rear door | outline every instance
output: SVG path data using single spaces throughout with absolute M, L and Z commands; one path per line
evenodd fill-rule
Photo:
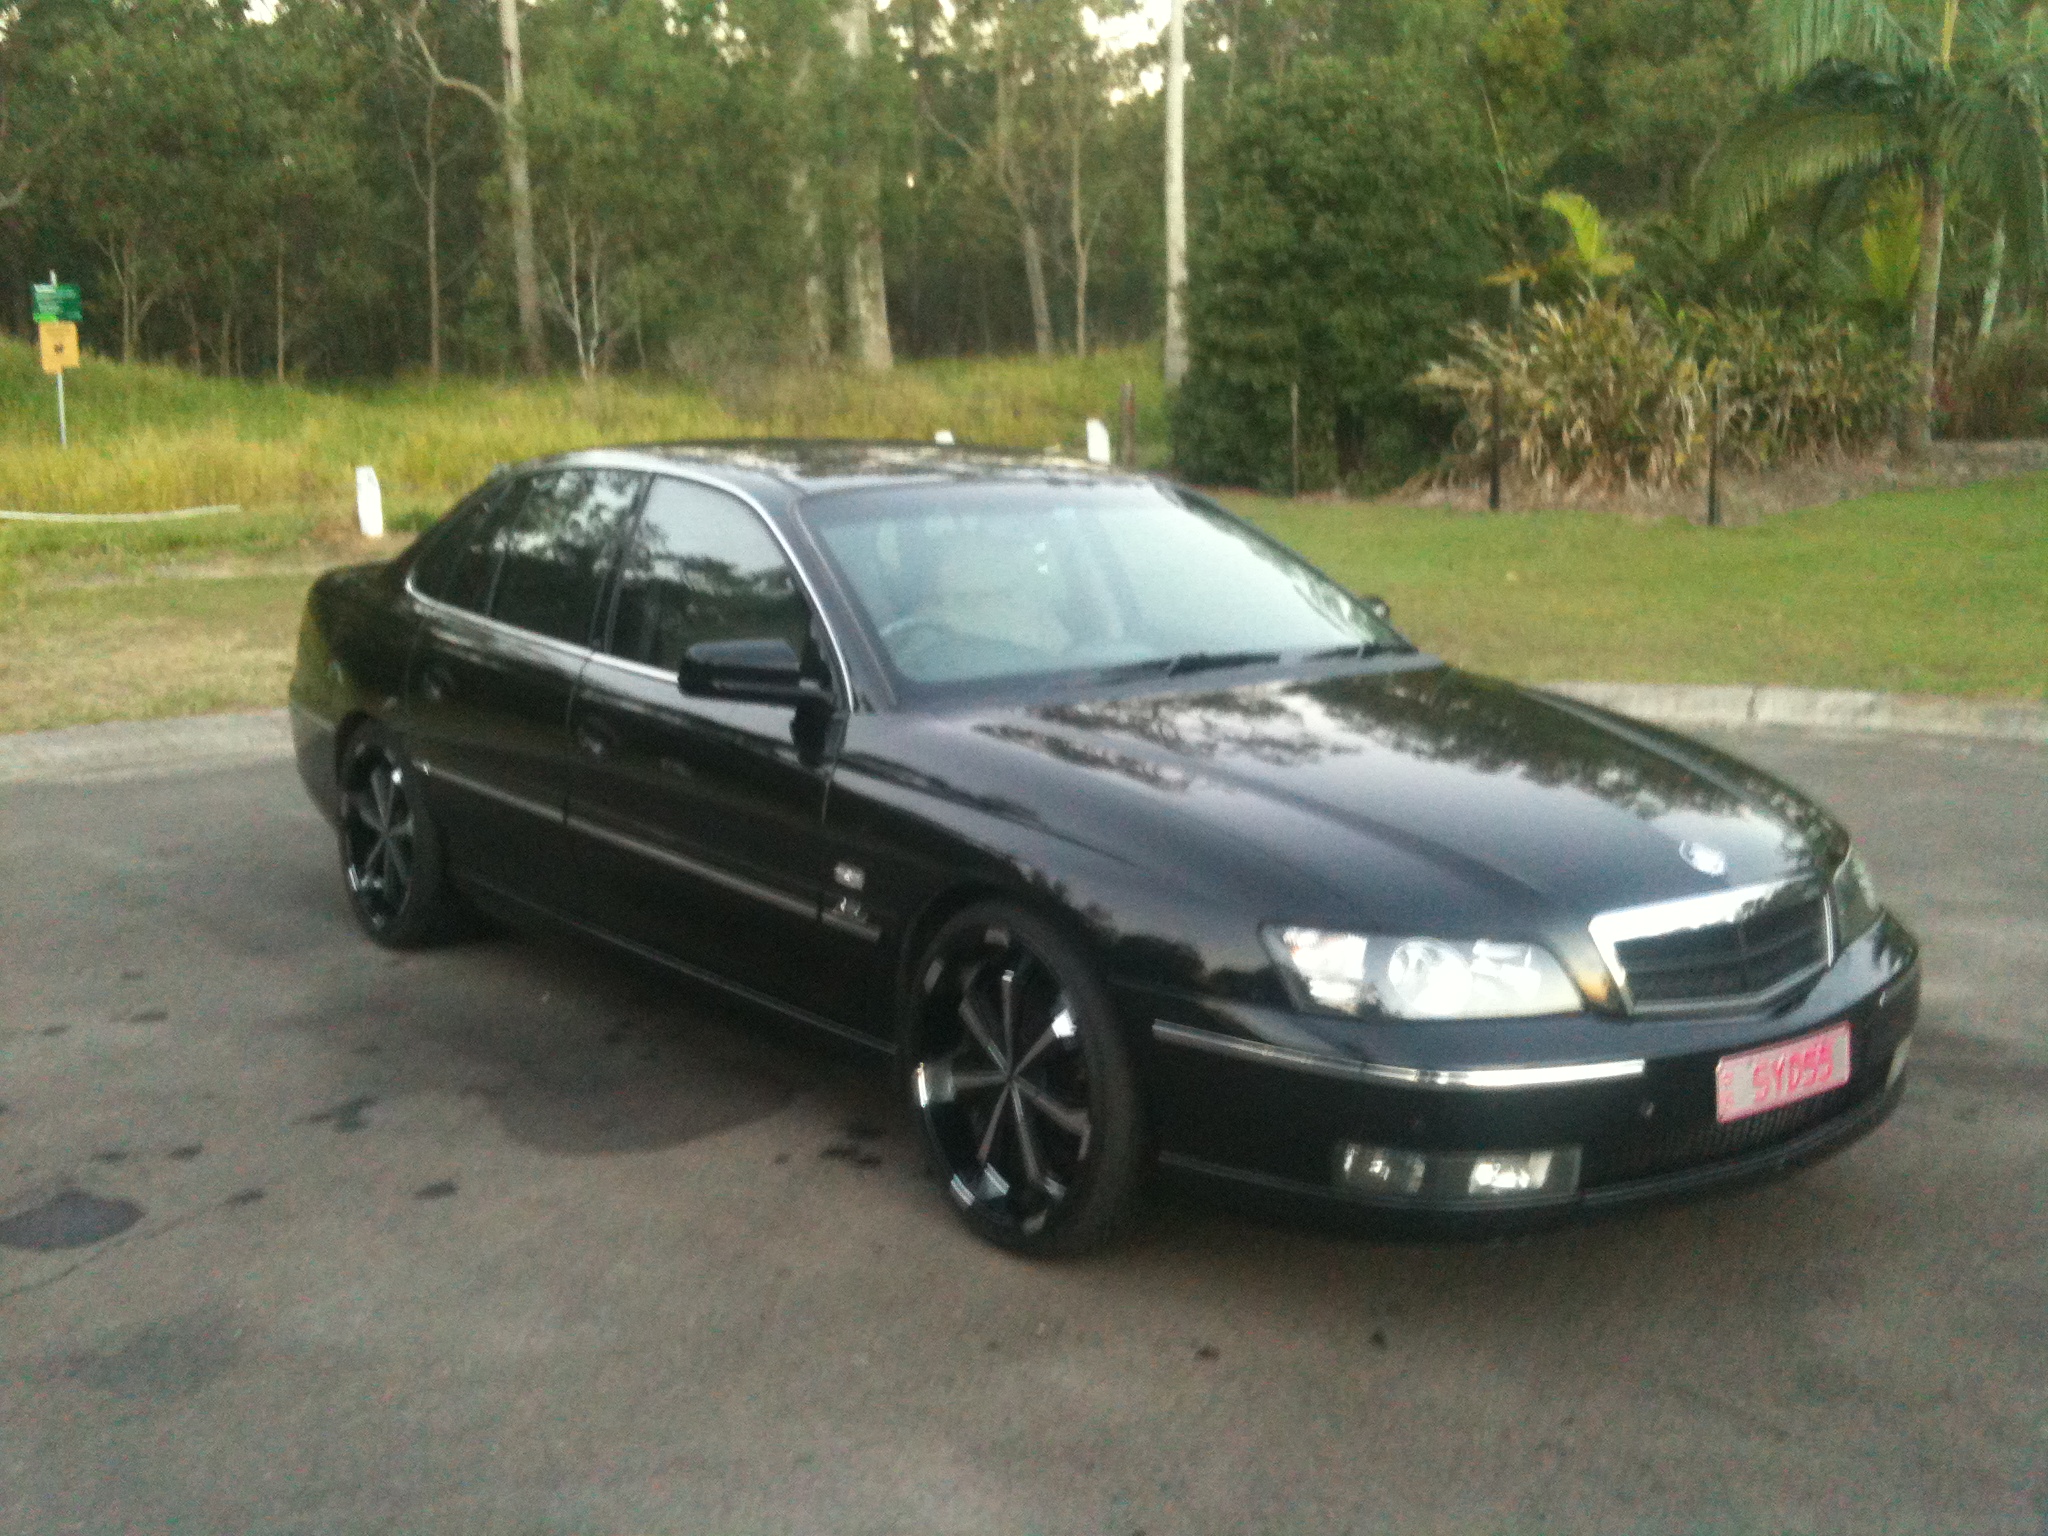
M 425 571 L 422 625 L 409 669 L 406 706 L 410 751 L 427 779 L 429 805 L 442 825 L 457 874 L 573 912 L 581 906 L 569 881 L 564 816 L 572 759 L 567 713 L 577 677 L 585 664 L 619 536 L 647 477 L 619 470 L 578 468 L 546 471 L 511 482 L 502 501 L 449 557 L 447 571 Z
M 822 678 L 828 675 L 810 605 L 782 547 L 759 512 L 720 490 L 677 478 L 656 477 L 620 569 L 610 637 L 585 669 L 571 715 L 580 760 L 568 811 L 593 909 L 605 927 L 639 944 L 813 1013 L 835 1014 L 833 976 L 849 964 L 872 965 L 874 945 L 866 936 L 828 929 L 818 919 L 828 865 L 821 827 L 836 725 L 830 710 L 683 696 L 676 674 L 686 648 L 705 640 L 785 638 Z

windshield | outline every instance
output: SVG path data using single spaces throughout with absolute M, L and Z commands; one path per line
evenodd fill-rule
M 900 681 L 919 691 L 1079 673 L 1103 678 L 1370 651 L 1406 645 L 1358 601 L 1294 556 L 1228 515 L 1147 484 L 967 483 L 829 495 L 805 503 L 804 512 Z

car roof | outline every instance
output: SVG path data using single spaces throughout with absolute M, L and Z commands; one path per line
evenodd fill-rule
M 1015 480 L 1070 483 L 1078 479 L 1105 482 L 1140 480 L 1144 477 L 1059 453 L 888 440 L 761 438 L 638 444 L 552 456 L 522 465 L 526 469 L 598 455 L 618 456 L 699 471 L 744 488 L 770 481 L 798 498 L 830 491 L 952 480 Z

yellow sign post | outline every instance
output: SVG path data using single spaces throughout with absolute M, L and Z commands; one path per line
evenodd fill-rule
M 49 283 L 32 285 L 33 314 L 38 324 L 42 370 L 56 379 L 60 446 L 68 447 L 68 431 L 65 417 L 64 371 L 79 365 L 77 324 L 82 318 L 82 306 L 77 285 L 59 284 L 53 270 Z
M 79 362 L 77 327 L 75 323 L 64 321 L 46 321 L 39 325 L 42 370 L 48 374 L 59 375 L 65 370 L 77 366 Z

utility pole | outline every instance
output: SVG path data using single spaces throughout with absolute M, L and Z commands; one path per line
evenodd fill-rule
M 1185 310 L 1186 281 L 1185 110 L 1183 77 L 1185 69 L 1184 0 L 1172 0 L 1168 32 L 1168 61 L 1165 82 L 1165 200 L 1166 302 L 1164 349 L 1164 378 L 1169 387 L 1179 385 L 1188 368 Z

